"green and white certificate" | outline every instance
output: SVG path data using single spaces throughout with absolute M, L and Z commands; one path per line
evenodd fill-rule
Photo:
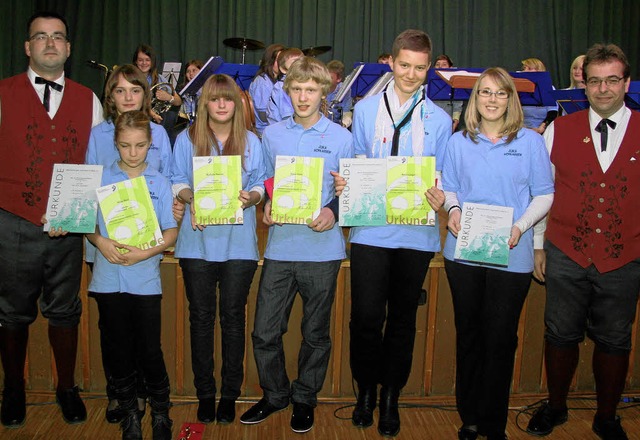
M 276 156 L 274 183 L 274 188 L 271 213 L 273 221 L 277 223 L 304 224 L 309 224 L 318 216 L 322 207 L 321 204 L 324 163 L 324 158 L 290 156 L 280 156 Z
M 98 188 L 96 192 L 104 221 L 110 238 L 120 243 L 137 247 L 144 250 L 164 243 L 162 234 L 144 176 L 140 176 L 133 179 L 123 181 Z
M 51 228 L 62 228 L 62 230 L 74 233 L 93 233 L 95 229 L 98 207 L 98 202 L 95 191 L 100 186 L 103 166 L 99 165 L 65 164 L 54 164 L 47 206 L 46 216 L 47 222 L 44 226 L 45 233 Z
M 513 208 L 501 206 L 464 202 L 460 219 L 461 229 L 458 234 L 454 256 L 458 260 L 473 262 L 495 266 L 508 266 L 510 248 L 508 244 L 513 220 Z
M 431 187 L 435 185 L 435 157 L 431 156 L 414 157 L 398 156 L 389 156 L 387 160 L 387 183 L 386 208 L 387 224 L 414 225 L 422 225 L 435 226 L 435 213 L 426 199 L 425 192 Z
M 239 199 L 239 193 L 242 188 L 241 161 L 241 156 L 236 155 L 232 156 L 217 156 L 193 157 L 194 206 L 196 214 L 196 223 L 203 225 L 243 224 L 243 214 L 242 203 Z
M 346 185 L 340 197 L 339 204 L 339 226 L 378 226 L 387 224 L 386 213 L 386 180 L 387 163 L 386 159 L 360 158 L 340 159 L 340 174 L 346 181 Z

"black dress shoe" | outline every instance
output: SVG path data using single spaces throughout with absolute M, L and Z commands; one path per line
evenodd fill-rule
M 229 424 L 233 422 L 235 418 L 235 399 L 220 398 L 222 399 L 219 402 L 216 417 L 218 424 Z
M 566 422 L 568 417 L 568 410 L 555 410 L 549 406 L 548 402 L 544 402 L 534 413 L 528 424 L 526 431 L 530 434 L 540 436 L 545 436 L 549 434 L 553 431 L 554 427 L 562 424 Z
M 378 431 L 382 436 L 391 437 L 395 437 L 400 432 L 400 421 L 398 407 L 399 389 L 383 386 L 381 390 L 380 397 L 379 412 Z
M 120 423 L 124 417 L 125 413 L 118 404 L 117 400 L 114 399 L 109 401 L 107 408 L 105 412 L 105 418 L 108 423 Z
M 288 405 L 281 407 L 277 407 L 269 403 L 266 398 L 262 398 L 259 402 L 254 405 L 241 416 L 240 419 L 241 423 L 246 424 L 256 424 L 262 422 L 272 414 L 279 411 L 285 409 Z
M 78 424 L 86 421 L 87 415 L 85 406 L 79 395 L 79 390 L 77 386 L 72 388 L 63 390 L 56 391 L 56 400 L 62 412 L 63 418 L 68 424 Z
M 297 433 L 304 433 L 309 431 L 313 427 L 314 421 L 314 408 L 310 405 L 302 403 L 298 403 L 294 402 L 293 407 L 293 411 L 290 424 L 292 430 Z
M 2 396 L 2 402 L 0 412 L 1 424 L 8 428 L 17 428 L 24 425 L 26 416 L 26 400 L 24 388 L 20 389 L 13 389 L 5 387 Z
M 359 392 L 356 405 L 352 415 L 352 422 L 354 426 L 365 428 L 371 426 L 373 422 L 373 412 L 376 406 L 377 394 L 377 385 L 371 386 L 359 386 Z
M 458 431 L 458 440 L 476 440 L 478 437 L 478 432 L 471 429 L 465 427 L 461 427 Z
M 594 419 L 592 427 L 593 431 L 603 440 L 628 440 L 628 437 L 621 425 L 620 417 L 616 416 L 615 420 L 605 421 L 599 421 L 598 419 Z
M 216 407 L 215 396 L 210 398 L 199 399 L 199 403 L 197 413 L 197 417 L 199 421 L 206 424 L 211 423 L 215 421 L 216 413 Z

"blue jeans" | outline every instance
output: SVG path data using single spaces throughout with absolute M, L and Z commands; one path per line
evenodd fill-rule
M 257 268 L 257 262 L 252 260 L 231 260 L 223 262 L 212 262 L 199 259 L 190 259 L 182 258 L 180 262 L 184 278 L 186 293 L 189 303 L 192 366 L 197 397 L 201 399 L 216 397 L 216 386 L 214 376 L 214 332 L 216 313 L 216 287 L 219 287 L 220 322 L 222 333 L 222 367 L 221 372 L 222 380 L 221 397 L 234 400 L 239 397 L 243 378 L 243 367 L 245 340 L 246 305 L 252 280 Z
M 484 435 L 503 434 L 507 423 L 509 394 L 513 372 L 515 351 L 518 343 L 517 332 L 520 314 L 531 282 L 531 273 L 520 273 L 464 264 L 445 259 L 445 267 L 452 294 L 456 331 L 456 399 L 458 412 L 464 425 L 478 425 L 478 431 Z
M 341 260 L 322 262 L 288 262 L 265 259 L 260 284 L 257 300 L 254 330 L 252 336 L 254 355 L 264 396 L 273 405 L 280 407 L 288 406 L 290 394 L 294 402 L 316 406 L 317 394 L 321 389 L 326 375 L 331 348 L 330 331 L 331 310 L 335 294 L 337 275 L 341 265 Z M 296 292 L 300 293 L 303 304 L 302 333 L 303 339 L 298 358 L 298 377 L 291 385 L 287 375 L 282 340 L 283 335 L 287 332 L 289 318 Z
M 557 346 L 572 346 L 584 341 L 585 332 L 598 346 L 600 350 L 613 354 L 627 354 L 631 348 L 631 334 L 640 288 L 640 258 L 612 271 L 601 274 L 593 265 L 583 268 L 572 260 L 548 240 L 545 244 L 546 257 L 546 278 L 547 296 L 545 310 L 546 340 Z

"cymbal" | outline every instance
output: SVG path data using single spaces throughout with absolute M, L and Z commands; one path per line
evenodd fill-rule
M 332 46 L 318 46 L 316 47 L 310 47 L 303 50 L 304 55 L 314 57 L 318 55 L 324 54 L 332 49 Z
M 265 44 L 257 40 L 249 39 L 242 37 L 234 37 L 232 38 L 228 38 L 223 40 L 223 44 L 236 49 L 251 50 L 265 49 Z

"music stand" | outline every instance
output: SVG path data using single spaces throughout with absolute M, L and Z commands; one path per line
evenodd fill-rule
M 377 94 L 383 91 L 384 89 L 393 78 L 393 72 L 386 72 L 374 83 L 372 87 L 370 87 L 363 97 L 363 99 Z
M 640 110 L 640 81 L 631 81 L 630 83 L 629 90 L 625 97 L 625 102 L 628 107 L 634 110 Z
M 385 73 L 391 72 L 391 69 L 389 65 L 380 63 L 354 63 L 354 69 L 360 65 L 364 66 L 360 72 L 355 82 L 354 87 L 352 87 L 352 97 L 364 96 Z
M 549 93 L 555 100 L 562 110 L 564 114 L 571 114 L 578 111 L 586 109 L 590 106 L 586 96 L 584 89 L 570 89 L 568 90 L 553 90 Z
M 208 78 L 215 73 L 215 72 L 224 61 L 223 61 L 222 57 L 217 56 L 211 57 L 209 59 L 195 77 L 186 85 L 183 88 L 178 94 L 182 97 L 187 94 L 192 95 L 196 95 Z
M 347 77 L 342 81 L 340 89 L 331 104 L 336 104 L 342 102 L 347 95 L 347 94 L 351 92 L 351 89 L 365 65 L 361 64 L 353 69 Z
M 251 83 L 257 72 L 259 67 L 259 65 L 226 63 L 225 62 L 216 69 L 214 73 L 219 74 L 226 74 L 232 77 L 240 88 L 243 90 L 248 90 Z
M 514 78 L 522 106 L 545 106 L 547 107 L 556 105 L 556 101 L 550 93 L 553 89 L 550 73 L 545 71 L 543 72 L 508 72 Z M 535 85 L 534 90 L 527 90 L 521 89 L 516 81 L 521 79 L 528 80 Z
M 162 75 L 166 77 L 171 84 L 173 85 L 174 89 L 177 87 L 178 81 L 180 75 L 182 63 L 178 62 L 165 62 L 162 71 Z
M 475 68 L 463 69 L 430 69 L 427 74 L 427 97 L 433 101 L 467 101 L 470 96 L 471 90 L 477 79 L 477 78 L 484 69 Z

